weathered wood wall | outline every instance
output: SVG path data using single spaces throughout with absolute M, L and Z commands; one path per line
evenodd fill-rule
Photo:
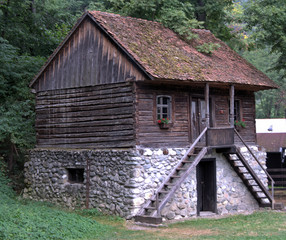
M 204 98 L 204 89 L 195 87 L 180 87 L 176 86 L 166 87 L 166 85 L 161 85 L 153 86 L 149 85 L 137 84 L 136 93 L 136 108 L 138 113 L 136 121 L 137 126 L 136 133 L 136 144 L 147 147 L 186 147 L 192 142 L 191 121 L 190 117 L 191 107 L 190 100 L 191 102 L 192 97 L 199 97 Z M 229 89 L 215 89 L 211 88 L 210 90 L 211 108 L 211 127 L 229 127 Z M 240 100 L 242 109 L 241 112 L 242 116 L 245 120 L 247 127 L 242 129 L 240 133 L 247 143 L 252 143 L 256 142 L 255 133 L 255 107 L 254 94 L 250 92 L 236 92 L 235 100 L 236 99 Z M 157 123 L 156 114 L 156 95 L 168 95 L 172 97 L 172 118 L 171 127 L 168 129 L 160 129 Z
M 88 87 L 40 92 L 36 96 L 36 119 L 37 147 L 70 148 L 103 148 L 130 147 L 134 146 L 134 107 L 133 100 L 132 85 L 128 83 L 119 83 L 115 84 L 104 85 L 93 87 Z
M 145 77 L 141 71 L 128 59 L 127 55 L 114 44 L 96 25 L 96 24 L 87 18 L 82 22 L 80 26 L 71 36 L 45 70 L 40 76 L 33 86 L 36 92 L 41 91 L 89 86 L 121 82 L 125 82 L 129 78 L 133 78 L 136 80 L 144 80 Z

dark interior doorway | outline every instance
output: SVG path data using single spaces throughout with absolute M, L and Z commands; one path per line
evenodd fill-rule
M 216 205 L 217 197 L 216 175 L 216 163 L 215 158 L 209 158 L 207 159 L 202 159 L 200 163 L 198 164 L 196 169 L 197 175 L 197 215 L 199 216 L 201 211 L 207 211 L 217 213 L 217 203 Z
M 205 100 L 200 98 L 192 98 L 191 103 L 191 125 L 192 139 L 194 142 L 206 126 L 206 107 Z M 200 140 L 203 141 L 205 140 L 204 137 Z

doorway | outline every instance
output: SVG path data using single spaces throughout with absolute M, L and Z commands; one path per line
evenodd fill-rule
M 191 101 L 191 128 L 192 138 L 192 142 L 194 142 L 206 126 L 206 104 L 204 99 L 200 98 L 192 98 Z M 203 142 L 205 140 L 204 137 L 199 141 Z
M 196 168 L 197 182 L 197 214 L 199 217 L 200 213 L 200 212 L 205 211 L 217 213 L 217 196 L 216 175 L 216 163 L 215 158 L 208 158 L 206 159 L 202 159 Z

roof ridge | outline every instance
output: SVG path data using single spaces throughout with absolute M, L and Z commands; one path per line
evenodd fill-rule
M 93 15 L 94 16 L 92 13 L 99 13 L 97 14 L 107 16 L 114 17 L 118 17 L 132 20 L 152 23 L 154 24 L 154 23 L 164 26 L 166 28 L 163 24 L 155 20 L 149 20 L 141 18 L 133 17 L 129 16 L 121 15 L 117 13 L 112 13 L 106 12 L 95 10 L 89 11 L 91 10 L 87 11 L 89 13 Z

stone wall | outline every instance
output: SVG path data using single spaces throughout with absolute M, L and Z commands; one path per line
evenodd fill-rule
M 25 164 L 25 168 L 26 182 L 27 186 L 24 192 L 24 197 L 42 201 L 47 201 L 72 208 L 85 206 L 86 198 L 86 167 L 88 162 L 90 169 L 89 207 L 93 207 L 108 213 L 119 215 L 126 218 L 133 217 L 147 199 L 149 199 L 187 150 L 183 149 L 162 149 L 136 148 L 138 149 L 120 150 L 58 150 L 36 149 L 30 152 L 30 161 Z M 258 208 L 257 203 L 225 158 L 220 154 L 214 152 L 205 158 L 216 158 L 217 192 L 217 210 L 219 214 L 233 213 L 254 210 Z M 194 170 L 175 194 L 173 198 L 165 207 L 162 212 L 163 217 L 170 219 L 177 219 L 196 215 L 197 202 L 196 179 L 196 171 Z M 83 183 L 70 183 L 68 179 L 68 169 L 78 168 L 85 169 Z M 267 183 L 267 179 L 250 158 L 250 164 L 254 166 L 255 170 L 262 178 L 263 182 Z M 255 149 L 258 157 L 265 166 L 265 153 L 259 151 Z

